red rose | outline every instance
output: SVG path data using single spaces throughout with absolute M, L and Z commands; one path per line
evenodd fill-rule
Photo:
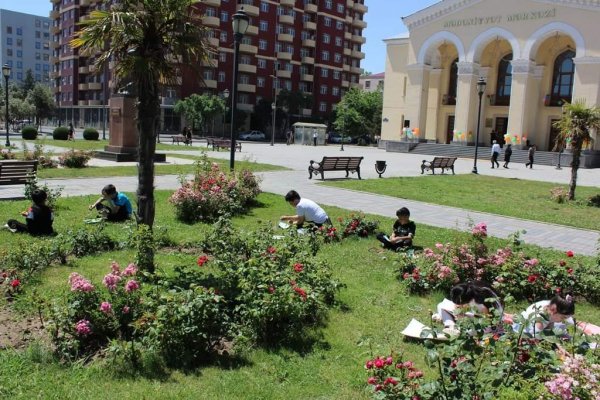
M 20 285 L 20 281 L 17 279 L 13 279 L 15 280 L 12 280 L 10 284 L 13 289 L 18 287 Z
M 574 256 L 574 252 L 570 250 L 566 252 L 567 257 L 572 257 Z
M 526 363 L 530 358 L 530 356 L 528 352 L 522 351 L 518 356 L 518 360 L 522 363 Z
M 365 365 L 366 368 L 368 369 L 372 369 L 373 367 L 373 361 L 369 360 L 368 360 Z
M 384 360 L 379 358 L 377 358 L 374 363 L 375 367 L 379 369 L 383 368 L 385 364 Z
M 269 292 L 269 293 L 273 294 L 275 292 L 275 288 L 273 286 L 269 286 L 268 290 Z
M 571 268 L 569 268 L 567 271 L 568 274 L 571 274 L 575 271 Z
M 303 264 L 299 263 L 295 263 L 294 266 L 294 271 L 297 272 L 302 272 L 303 270 Z
M 393 377 L 389 377 L 384 381 L 384 385 L 392 385 L 394 386 L 398 384 L 398 383 Z
M 529 275 L 527 279 L 529 283 L 533 283 L 537 280 L 537 276 L 535 275 Z
M 208 261 L 208 257 L 205 255 L 201 256 L 197 259 L 197 264 L 200 268 L 201 267 Z
M 367 381 L 368 384 L 373 385 L 377 384 L 377 380 L 378 381 L 376 377 L 369 377 Z
M 563 266 L 563 268 L 566 264 L 567 263 L 563 260 L 562 260 L 559 262 L 560 266 Z
M 272 246 L 269 246 L 267 249 L 267 253 L 272 254 L 276 253 L 276 248 Z

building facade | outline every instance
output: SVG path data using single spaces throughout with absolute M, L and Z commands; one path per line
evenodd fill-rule
M 233 77 L 233 49 L 232 16 L 242 7 L 250 18 L 250 25 L 240 45 L 238 92 L 238 109 L 251 113 L 260 100 L 272 101 L 277 90 L 300 91 L 313 97 L 312 107 L 301 111 L 306 116 L 324 116 L 329 115 L 348 87 L 358 86 L 361 61 L 365 56 L 361 49 L 366 41 L 362 34 L 366 24 L 363 18 L 368 9 L 361 0 L 205 0 L 199 3 L 204 13 L 203 24 L 209 28 L 210 42 L 215 49 L 213 61 L 202 65 L 202 80 L 183 71 L 180 86 L 163 88 L 162 109 L 163 129 L 179 130 L 179 117 L 174 115 L 172 109 L 176 101 L 193 93 L 220 95 L 231 88 Z M 78 21 L 86 16 L 92 9 L 103 6 L 102 0 L 51 0 L 54 4 L 51 16 L 53 20 L 56 96 L 61 108 L 74 110 L 71 119 L 81 119 L 83 110 L 104 104 L 107 91 L 108 71 L 104 75 L 92 70 L 91 60 L 80 56 L 68 44 Z
M 384 95 L 382 141 L 402 141 L 409 137 L 444 143 L 471 144 L 475 142 L 478 122 L 480 129 L 479 143 L 487 145 L 494 139 L 519 145 L 534 144 L 541 150 L 553 150 L 556 133 L 552 123 L 561 118 L 563 103 L 583 99 L 589 107 L 600 104 L 600 42 L 597 38 L 600 13 L 600 1 L 554 0 L 445 0 L 403 19 L 410 33 L 387 40 L 386 89 Z M 481 117 L 478 121 L 479 98 L 477 83 L 481 77 L 486 83 L 481 102 Z
M 360 76 L 359 81 L 359 85 L 362 90 L 369 92 L 379 91 L 377 90 L 383 91 L 385 78 L 385 73 L 379 73 L 375 74 L 365 75 Z
M 0 65 L 7 65 L 11 67 L 11 81 L 18 84 L 23 83 L 27 71 L 31 70 L 34 81 L 50 84 L 51 57 L 50 18 L 0 9 Z

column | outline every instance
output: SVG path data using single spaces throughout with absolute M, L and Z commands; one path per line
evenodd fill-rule
M 575 64 L 575 74 L 572 101 L 583 99 L 586 103 L 587 107 L 597 106 L 600 102 L 600 57 L 581 57 L 572 59 Z M 592 133 L 594 150 L 600 150 L 600 132 L 597 131 Z
M 544 132 L 536 132 L 535 127 L 535 118 L 537 115 L 537 111 L 539 92 L 539 80 L 534 78 L 535 66 L 535 62 L 524 59 L 511 60 L 512 70 L 512 81 L 508 123 L 507 132 L 511 137 L 518 135 L 520 143 L 523 137 L 527 137 L 532 143 L 542 143 L 541 138 Z
M 457 100 L 455 115 L 455 130 L 465 134 L 465 140 L 469 140 L 470 135 L 475 141 L 476 129 L 476 121 L 478 110 L 478 106 L 479 102 L 476 85 L 479 77 L 479 64 L 468 62 L 458 62 L 458 69 Z M 479 141 L 482 142 L 482 137 L 480 136 Z M 483 98 L 482 100 L 482 108 L 483 106 Z
M 420 138 L 430 140 L 437 140 L 438 128 L 440 101 L 440 90 L 442 70 L 438 68 L 430 70 L 428 99 L 427 106 L 427 119 L 426 130 L 422 132 Z
M 414 64 L 407 67 L 408 79 L 406 102 L 405 120 L 410 120 L 410 129 L 418 128 L 421 135 L 426 132 L 427 126 L 427 109 L 429 89 L 429 85 L 431 66 L 423 64 Z

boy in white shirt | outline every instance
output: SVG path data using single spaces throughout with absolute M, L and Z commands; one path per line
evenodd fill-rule
M 311 200 L 305 198 L 301 198 L 299 194 L 294 190 L 290 190 L 285 196 L 285 200 L 292 206 L 296 208 L 296 215 L 282 216 L 280 220 L 296 224 L 298 228 L 301 228 L 304 223 L 307 222 L 319 227 L 326 223 L 331 224 L 330 220 L 326 213 L 318 204 Z

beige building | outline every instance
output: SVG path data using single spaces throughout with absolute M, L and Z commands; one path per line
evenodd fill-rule
M 440 143 L 473 144 L 476 138 L 479 101 L 477 82 L 482 77 L 486 83 L 481 103 L 480 144 L 489 145 L 492 139 L 509 140 L 514 144 L 534 143 L 542 150 L 552 150 L 555 133 L 551 124 L 562 116 L 562 103 L 584 98 L 588 106 L 600 104 L 600 0 L 444 0 L 402 19 L 410 33 L 387 40 L 386 83 L 382 120 L 382 142 L 423 139 Z M 593 148 L 600 149 L 597 139 Z
M 378 74 L 361 75 L 359 79 L 359 87 L 363 90 L 369 92 L 379 91 L 383 91 L 384 87 L 385 73 L 376 73 Z

